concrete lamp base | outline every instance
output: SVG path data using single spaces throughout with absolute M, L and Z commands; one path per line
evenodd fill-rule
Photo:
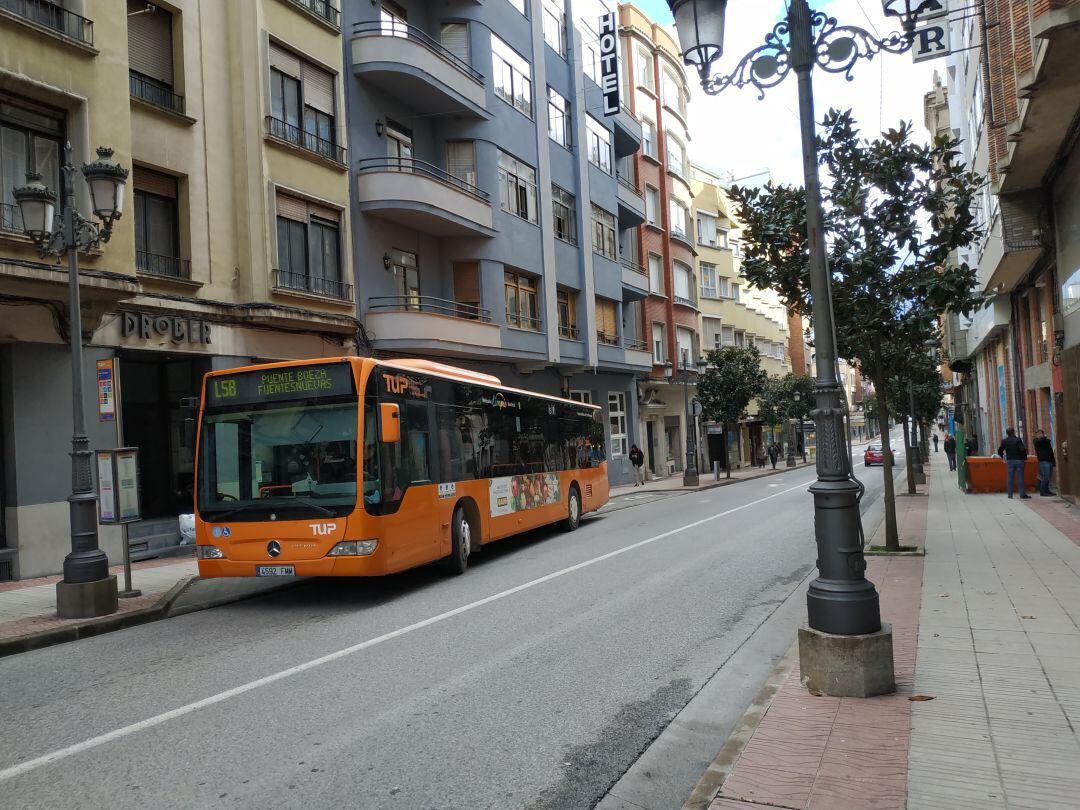
M 804 687 L 825 695 L 843 697 L 869 697 L 896 692 L 893 662 L 892 632 L 890 624 L 882 623 L 881 629 L 874 633 L 854 636 L 829 634 L 804 626 L 798 629 L 801 681 Z
M 57 613 L 60 618 L 90 618 L 112 614 L 118 610 L 118 589 L 116 575 L 110 575 L 104 579 L 83 583 L 68 583 L 61 581 L 56 584 L 57 604 Z

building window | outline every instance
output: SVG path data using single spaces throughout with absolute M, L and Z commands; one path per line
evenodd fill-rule
M 745 332 L 736 330 L 734 333 L 734 345 L 737 347 L 744 348 L 746 345 L 746 339 Z
M 722 345 L 726 347 L 735 345 L 735 331 L 733 327 L 721 327 L 721 339 Z
M 387 36 L 402 37 L 408 37 L 407 15 L 405 9 L 389 0 L 383 0 L 380 4 L 380 16 L 382 33 Z
M 559 288 L 557 292 L 557 311 L 559 323 L 559 331 L 560 337 L 577 340 L 579 336 L 576 320 L 577 296 L 576 292 Z
M 646 156 L 657 159 L 656 133 L 656 126 L 652 121 L 646 118 L 641 118 L 642 130 L 642 153 Z
M 702 332 L 705 345 L 716 349 L 721 348 L 722 335 L 721 337 L 722 322 L 720 318 L 703 317 L 702 322 L 703 328 Z
M 732 239 L 729 243 L 730 248 L 732 251 L 734 258 L 742 258 L 742 253 L 740 243 L 739 241 Z
M 614 346 L 618 346 L 618 329 L 617 306 L 615 301 L 597 296 L 595 300 L 595 308 L 597 327 L 597 339 L 601 344 Z
M 542 12 L 542 25 L 545 42 L 557 53 L 564 58 L 566 57 L 566 19 L 560 0 L 544 0 Z
M 718 298 L 717 279 L 717 273 L 715 265 L 703 262 L 700 263 L 701 283 L 701 296 L 705 298 Z
M 499 155 L 500 201 L 502 209 L 530 222 L 537 223 L 537 194 L 535 169 L 500 150 Z
M 155 105 L 183 113 L 184 109 L 183 98 L 173 92 L 174 78 L 173 71 L 172 14 L 159 6 L 151 13 L 144 13 L 147 4 L 136 0 L 127 0 L 129 75 L 129 87 L 131 95 Z
M 665 328 L 663 323 L 654 322 L 652 325 L 652 336 L 653 358 L 654 364 L 663 364 L 667 358 L 666 351 Z
M 553 220 L 554 230 L 556 237 L 571 244 L 577 244 L 576 223 L 576 205 L 575 196 L 558 186 L 552 185 Z
M 493 56 L 494 88 L 497 95 L 527 116 L 532 117 L 532 96 L 531 69 L 528 62 L 493 33 L 491 37 Z
M 671 132 L 666 132 L 666 143 L 668 170 L 682 177 L 685 177 L 685 167 L 686 163 L 685 148 L 679 139 L 673 136 Z
M 695 305 L 693 294 L 692 272 L 690 268 L 680 262 L 673 262 L 674 292 L 674 301 L 681 304 L 691 306 Z
M 400 304 L 406 309 L 420 310 L 421 306 L 418 260 L 416 253 L 394 249 L 389 252 L 391 259 L 391 270 L 395 278 L 396 292 L 400 299 Z
M 23 233 L 23 225 L 20 212 L 13 195 L 13 189 L 25 185 L 27 172 L 35 172 L 42 175 L 42 181 L 55 193 L 60 194 L 59 167 L 60 141 L 64 133 L 64 119 L 61 113 L 28 102 L 24 103 L 0 94 L 0 230 Z
M 593 402 L 592 392 L 583 390 L 574 390 L 570 392 L 570 398 L 571 400 L 587 404 L 592 404 Z
M 653 59 L 651 54 L 645 47 L 638 47 L 636 53 L 636 73 L 638 86 L 645 88 L 651 91 L 655 90 L 653 63 Z
M 694 344 L 693 331 L 687 328 L 677 326 L 676 331 L 677 348 L 680 368 L 688 368 L 692 367 L 695 361 L 694 354 Z
M 611 449 L 611 457 L 626 455 L 628 448 L 626 401 L 626 395 L 621 392 L 616 393 L 609 393 L 609 399 L 608 403 Z
M 699 244 L 710 246 L 717 246 L 717 217 L 699 211 L 697 218 L 697 237 Z
M 661 83 L 662 81 L 661 94 L 663 103 L 668 107 L 674 110 L 684 119 L 686 118 L 686 104 L 685 95 L 682 90 L 681 82 L 671 70 L 665 68 L 662 72 Z
M 447 50 L 467 65 L 471 64 L 471 53 L 468 24 L 463 22 L 450 22 L 440 24 L 440 44 Z
M 548 86 L 548 98 L 549 138 L 567 149 L 571 148 L 572 140 L 572 129 L 570 108 L 568 100 L 562 96 L 553 89 Z
M 660 295 L 665 295 L 663 265 L 661 256 L 656 254 L 650 253 L 648 257 L 648 265 L 650 284 L 650 292 Z
M 740 295 L 740 285 L 732 282 L 731 287 L 731 297 L 734 301 L 738 302 L 741 300 Z
M 593 251 L 614 261 L 617 257 L 615 230 L 615 216 L 593 203 L 592 208 L 593 238 Z
M 176 178 L 136 167 L 133 176 L 134 220 L 136 244 L 136 268 L 141 272 L 170 277 L 186 277 L 185 264 L 179 259 L 179 226 Z
M 277 197 L 277 247 L 278 261 L 277 286 L 345 299 L 351 297 L 351 286 L 342 282 L 341 276 L 339 216 L 338 211 L 279 193 Z
M 646 222 L 651 225 L 659 226 L 659 217 L 660 197 L 658 189 L 651 186 L 646 185 L 645 190 L 646 214 Z
M 671 235 L 687 239 L 688 217 L 688 212 L 686 206 L 674 198 L 669 198 L 669 224 Z
M 587 145 L 589 162 L 596 166 L 609 175 L 612 173 L 611 141 L 610 131 L 592 117 L 587 115 Z
M 336 143 L 334 76 L 322 69 L 303 60 L 274 43 L 270 43 L 270 93 L 271 106 L 268 127 L 270 134 L 328 158 L 339 161 L 344 158 Z
M 527 0 L 508 0 L 509 3 L 523 15 L 527 15 Z
M 473 141 L 448 141 L 446 147 L 447 171 L 449 175 L 468 187 L 470 191 L 474 190 L 476 185 L 476 174 L 475 145 Z
M 731 298 L 730 283 L 727 278 L 720 277 L 717 284 L 718 292 L 718 297 L 723 298 Z
M 513 326 L 534 331 L 540 331 L 540 322 L 538 317 L 537 294 L 537 282 L 535 278 L 516 271 L 504 271 L 504 287 L 507 324 Z
M 593 81 L 594 83 L 599 84 L 599 64 L 600 60 L 599 49 L 599 44 L 592 32 L 582 31 L 581 54 L 582 67 L 584 75 Z M 586 39 L 586 37 L 592 37 L 592 39 Z

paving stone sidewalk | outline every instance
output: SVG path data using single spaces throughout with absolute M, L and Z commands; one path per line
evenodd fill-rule
M 1008 500 L 1004 495 L 964 495 L 941 463 L 930 461 L 930 496 L 897 498 L 902 543 L 910 544 L 925 532 L 926 558 L 869 557 L 867 574 L 881 592 L 883 618 L 893 624 L 898 694 L 865 700 L 813 697 L 800 686 L 797 662 L 726 777 L 709 810 L 743 810 L 762 804 L 795 810 L 810 808 L 935 808 L 1077 808 L 1080 802 L 1080 510 L 1057 499 Z M 929 696 L 932 700 L 908 701 L 912 695 Z

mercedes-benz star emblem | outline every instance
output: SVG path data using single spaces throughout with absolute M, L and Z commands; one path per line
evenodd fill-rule
M 271 540 L 267 545 L 267 552 L 271 557 L 275 558 L 279 556 L 281 552 L 281 548 L 280 543 L 276 540 Z

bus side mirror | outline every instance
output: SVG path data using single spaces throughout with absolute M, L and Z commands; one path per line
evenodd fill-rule
M 400 439 L 400 416 L 399 405 L 395 403 L 380 403 L 380 440 L 384 443 L 397 443 Z

